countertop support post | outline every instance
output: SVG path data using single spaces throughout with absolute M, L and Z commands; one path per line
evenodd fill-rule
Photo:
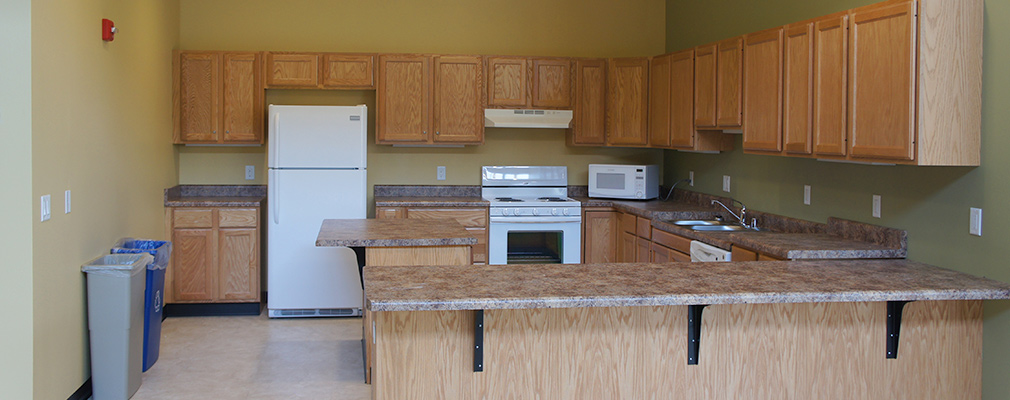
M 484 367 L 483 352 L 484 345 L 483 341 L 484 331 L 484 310 L 476 310 L 474 313 L 474 345 L 473 368 L 473 372 L 482 372 Z
M 687 352 L 688 356 L 687 365 L 697 365 L 699 360 L 700 337 L 701 331 L 703 309 L 708 305 L 688 305 L 688 348 Z
M 887 331 L 886 342 L 886 359 L 895 359 L 897 358 L 901 324 L 903 309 L 906 304 L 911 301 L 887 301 L 887 316 L 886 327 Z

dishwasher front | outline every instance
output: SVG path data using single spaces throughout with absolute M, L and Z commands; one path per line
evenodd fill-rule
M 690 248 L 691 262 L 725 262 L 732 261 L 731 251 L 722 249 L 714 246 L 709 245 L 700 241 L 695 240 L 691 242 Z

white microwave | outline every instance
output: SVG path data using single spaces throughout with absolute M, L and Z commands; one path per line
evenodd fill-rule
M 589 197 L 599 198 L 630 199 L 644 200 L 659 197 L 659 170 L 657 165 L 625 165 L 589 164 Z

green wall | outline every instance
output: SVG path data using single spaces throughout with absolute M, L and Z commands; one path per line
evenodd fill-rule
M 1010 247 L 1005 244 L 1010 231 L 1010 186 L 1005 182 L 1010 173 L 1010 160 L 1003 155 L 1010 150 L 1010 139 L 1002 131 L 1010 122 L 1010 114 L 1005 111 L 1010 105 L 1010 51 L 1006 45 L 1010 39 L 1010 2 L 988 1 L 985 10 L 982 144 L 982 165 L 976 168 L 956 167 L 920 167 L 851 165 L 781 157 L 742 154 L 740 137 L 736 139 L 736 151 L 715 155 L 667 152 L 664 156 L 666 182 L 695 173 L 695 190 L 722 195 L 722 175 L 732 176 L 731 196 L 745 202 L 749 208 L 822 222 L 833 216 L 904 229 L 909 232 L 909 257 L 914 260 L 1010 282 Z M 757 2 L 746 0 L 668 0 L 667 5 L 667 52 L 873 3 L 869 0 L 820 1 L 798 0 L 768 0 Z M 1010 399 L 1010 382 L 1006 375 L 1010 368 L 1010 301 L 989 301 L 984 308 L 983 393 L 986 399 Z M 983 237 L 968 235 L 969 207 L 983 208 Z M 882 219 L 871 217 L 871 199 L 873 194 L 882 195 Z M 802 205 L 804 184 L 812 185 L 812 205 Z
M 0 268 L 0 333 L 3 343 L 0 347 L 0 397 L 15 399 L 32 399 L 33 382 L 32 371 L 33 360 L 32 263 L 32 224 L 33 218 L 31 173 L 32 151 L 31 32 L 31 0 L 11 0 L 3 3 L 0 19 L 0 111 L 0 131 L 4 144 L 0 148 L 0 164 L 4 171 L 4 193 L 0 198 L 0 221 L 4 222 L 0 234 L 0 252 L 4 259 Z

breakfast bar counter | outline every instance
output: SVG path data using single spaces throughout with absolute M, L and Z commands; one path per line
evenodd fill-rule
M 373 314 L 376 350 L 372 376 L 374 398 L 898 398 L 977 398 L 981 396 L 982 300 L 1010 299 L 1008 284 L 906 260 L 846 260 L 703 263 L 629 264 L 365 267 L 364 274 L 367 307 Z

